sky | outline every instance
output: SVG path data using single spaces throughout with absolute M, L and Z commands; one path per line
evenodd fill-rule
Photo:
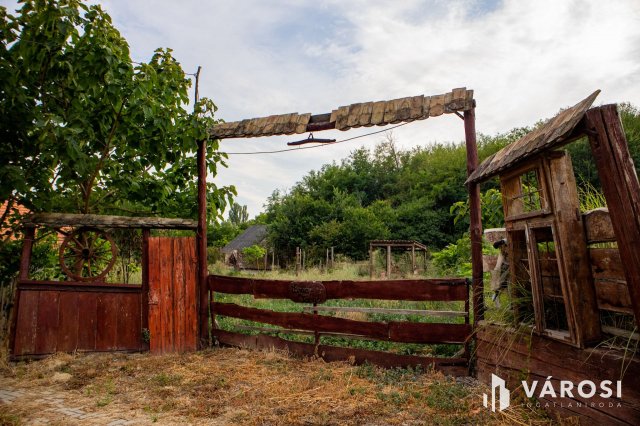
M 106 0 L 100 2 L 129 44 L 133 61 L 148 61 L 156 48 L 169 46 L 187 73 L 194 73 L 201 65 L 200 94 L 213 100 L 219 108 L 216 117 L 229 121 L 291 112 L 321 114 L 351 103 L 444 93 L 463 86 L 475 90 L 477 132 L 489 135 L 532 124 L 580 101 L 598 88 L 603 91 L 594 104 L 629 102 L 640 107 L 640 0 L 533 0 L 425 0 L 349 0 L 304 1 L 284 0 L 227 0 L 209 1 L 183 0 Z M 373 147 L 387 136 L 383 132 L 340 144 L 280 154 L 230 155 L 227 169 L 220 169 L 217 176 L 209 178 L 219 186 L 236 185 L 238 203 L 247 205 L 252 216 L 260 212 L 266 199 L 276 189 L 287 190 L 311 170 L 317 170 L 324 164 L 343 159 L 359 146 Z M 464 140 L 463 122 L 454 115 L 448 114 L 393 129 L 393 138 L 401 148 Z M 251 152 L 286 148 L 286 141 L 299 140 L 307 135 L 279 137 L 222 140 L 222 152 Z M 314 136 L 341 140 L 385 128 L 365 128 L 346 132 L 326 131 Z M 0 0 L 0 4 L 15 10 L 15 1 Z

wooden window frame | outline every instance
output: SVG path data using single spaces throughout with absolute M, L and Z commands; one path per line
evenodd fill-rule
M 541 160 L 537 160 L 532 164 L 530 163 L 500 177 L 503 201 L 505 221 L 513 221 L 547 215 L 551 213 L 551 203 L 549 187 L 547 183 L 547 172 Z M 522 194 L 522 176 L 531 171 L 534 171 L 538 180 L 539 191 L 535 191 L 540 194 L 540 200 L 541 208 L 538 210 L 517 212 L 512 214 L 514 201 L 518 199 L 522 200 L 527 194 Z M 517 193 L 516 196 L 511 194 Z

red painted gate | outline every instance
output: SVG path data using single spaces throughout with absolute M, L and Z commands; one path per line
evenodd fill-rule
M 121 284 L 117 283 L 70 281 L 47 281 L 29 279 L 29 268 L 35 233 L 34 228 L 28 228 L 25 238 L 20 274 L 18 281 L 11 335 L 10 352 L 13 359 L 39 357 L 57 352 L 142 351 L 149 349 L 155 353 L 191 351 L 196 349 L 197 319 L 195 237 L 149 237 L 149 229 L 143 229 L 142 285 Z
M 150 237 L 149 242 L 149 317 L 150 351 L 156 353 L 194 351 L 197 347 L 196 276 L 197 263 L 195 237 Z

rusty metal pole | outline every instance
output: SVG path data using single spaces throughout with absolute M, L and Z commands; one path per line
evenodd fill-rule
M 482 230 L 481 215 L 480 192 L 479 184 L 471 182 L 468 186 L 470 209 L 470 231 L 472 266 L 472 278 L 474 321 L 474 328 L 478 322 L 484 319 L 484 298 L 482 256 Z M 465 136 L 467 155 L 467 176 L 471 175 L 478 166 L 478 155 L 476 139 L 475 120 L 475 108 L 464 112 L 464 118 Z

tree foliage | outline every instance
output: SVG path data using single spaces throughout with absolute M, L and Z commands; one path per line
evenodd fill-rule
M 0 202 L 8 200 L 24 205 L 33 211 L 56 211 L 94 213 L 155 214 L 195 217 L 196 171 L 196 141 L 206 139 L 206 129 L 214 123 L 215 104 L 203 98 L 191 112 L 187 111 L 190 81 L 169 49 L 157 49 L 147 63 L 132 62 L 127 42 L 112 24 L 110 16 L 98 5 L 87 5 L 78 0 L 25 1 L 15 17 L 0 6 L 0 131 L 3 142 L 0 147 Z M 207 190 L 213 215 L 230 200 L 234 188 L 218 188 L 209 182 Z M 217 164 L 224 164 L 225 156 L 217 151 L 217 141 L 209 141 L 207 155 L 208 171 L 215 176 Z
M 391 137 L 371 149 L 360 148 L 353 151 L 343 162 L 324 165 L 317 171 L 310 172 L 287 193 L 275 191 L 267 201 L 266 220 L 269 225 L 271 242 L 279 253 L 294 253 L 296 247 L 303 247 L 309 253 L 323 256 L 326 248 L 333 246 L 339 252 L 355 259 L 366 259 L 369 239 L 406 239 L 417 240 L 429 246 L 433 251 L 447 248 L 437 260 L 443 270 L 463 270 L 468 262 L 466 258 L 468 242 L 464 236 L 469 227 L 467 190 L 464 184 L 466 177 L 466 151 L 464 143 L 443 143 L 410 150 L 399 150 Z M 482 184 L 482 219 L 485 228 L 503 226 L 502 200 L 497 178 Z M 581 184 L 600 188 L 587 140 L 567 146 L 572 157 L 576 175 Z M 621 104 L 619 109 L 629 144 L 630 151 L 636 165 L 640 165 L 640 111 L 628 104 Z M 528 133 L 532 128 L 517 128 L 505 133 L 493 136 L 479 135 L 478 146 L 480 161 Z
M 464 230 L 464 226 L 453 222 L 450 211 L 452 204 L 467 197 L 464 182 L 466 178 L 466 152 L 463 144 L 437 144 L 429 147 L 410 150 L 399 150 L 390 137 L 370 150 L 360 147 L 339 164 L 332 163 L 308 174 L 287 193 L 274 192 L 267 202 L 266 219 L 270 226 L 270 239 L 278 252 L 294 252 L 295 247 L 306 247 L 310 253 L 323 253 L 326 248 L 333 246 L 338 252 L 355 259 L 364 259 L 367 255 L 369 241 L 375 239 L 412 239 L 421 241 L 436 249 L 455 241 Z M 488 156 L 503 146 L 505 141 L 485 138 L 480 143 L 482 156 Z

